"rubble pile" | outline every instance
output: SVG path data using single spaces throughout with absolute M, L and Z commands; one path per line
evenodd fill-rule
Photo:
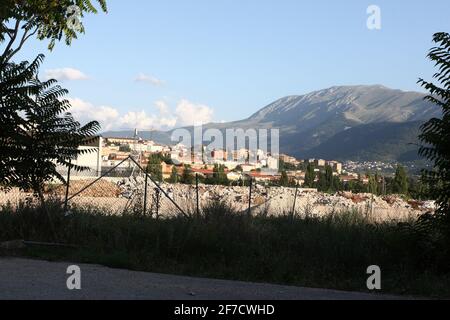
M 295 202 L 295 215 L 308 215 L 323 216 L 333 213 L 345 211 L 358 211 L 376 220 L 403 220 L 417 217 L 423 213 L 435 210 L 435 203 L 431 201 L 406 200 L 399 196 L 394 195 L 386 196 L 375 196 L 371 194 L 356 194 L 349 192 L 340 192 L 333 194 L 327 194 L 308 189 L 299 189 L 295 199 L 296 192 L 295 188 L 278 187 L 267 187 L 260 185 L 253 185 L 251 197 L 252 214 L 259 214 L 279 215 L 293 213 Z M 90 197 L 95 203 L 110 206 L 116 201 L 118 207 L 124 207 L 128 203 L 138 201 L 138 205 L 143 204 L 145 185 L 145 178 L 141 176 L 134 176 L 119 180 L 101 180 L 78 196 L 76 201 L 88 201 Z M 247 212 L 249 204 L 249 187 L 208 185 L 200 184 L 198 192 L 200 208 L 211 202 L 222 201 L 229 205 L 237 211 Z M 186 212 L 194 212 L 196 207 L 197 191 L 194 185 L 160 183 L 162 190 L 180 207 Z M 148 180 L 147 191 L 147 204 L 149 209 L 158 208 L 158 214 L 165 215 L 177 214 L 176 206 L 164 195 L 159 190 L 152 182 Z M 87 185 L 88 181 L 75 181 L 71 183 L 70 194 L 74 194 Z
M 126 198 L 128 199 L 130 198 L 138 192 L 145 189 L 145 178 L 141 176 L 130 176 L 132 177 L 122 179 L 122 180 L 117 183 L 118 188 L 120 188 L 120 197 Z
M 76 194 L 80 197 L 90 197 L 94 198 L 105 197 L 118 197 L 122 191 L 115 183 L 102 179 L 94 184 L 83 191 L 82 190 L 91 184 L 95 180 L 71 180 L 69 190 L 69 196 L 72 196 Z M 64 197 L 66 192 L 66 185 L 60 185 L 54 190 L 54 194 L 61 197 Z M 82 192 L 79 194 L 80 190 Z
M 349 192 L 342 192 L 334 194 L 327 194 L 319 192 L 304 191 L 299 188 L 297 196 L 295 208 L 297 214 L 311 211 L 315 215 L 320 216 L 335 212 L 354 210 L 370 215 L 379 220 L 390 219 L 405 219 L 414 218 L 425 212 L 434 210 L 434 202 L 430 201 L 424 202 L 411 200 L 407 202 L 399 196 L 380 197 L 369 194 L 353 194 Z M 256 214 L 264 212 L 274 215 L 278 215 L 292 212 L 294 203 L 295 188 L 275 187 L 266 187 L 258 185 L 252 188 L 252 212 Z M 212 201 L 224 201 L 240 212 L 248 209 L 249 197 L 249 187 L 223 186 L 199 185 L 199 195 L 200 205 L 203 206 Z M 195 186 L 177 184 L 175 185 L 162 183 L 161 187 L 177 202 L 191 207 L 196 200 L 196 191 Z

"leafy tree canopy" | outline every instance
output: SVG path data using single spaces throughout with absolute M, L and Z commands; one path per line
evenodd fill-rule
M 396 193 L 406 195 L 408 194 L 408 186 L 409 188 L 408 176 L 404 167 L 399 164 L 400 165 L 397 165 L 396 171 L 393 182 L 393 192 Z
M 67 94 L 66 90 L 57 85 L 55 79 L 44 82 L 38 80 L 38 69 L 44 58 L 43 54 L 39 55 L 32 63 L 24 62 L 20 64 L 8 63 L 0 60 L 0 128 L 0 185 L 7 186 L 17 186 L 25 190 L 31 189 L 41 196 L 44 183 L 56 178 L 64 182 L 64 178 L 57 171 L 57 165 L 67 166 L 79 171 L 88 169 L 71 164 L 71 160 L 77 158 L 80 154 L 92 151 L 92 149 L 83 150 L 79 149 L 80 145 L 92 142 L 96 133 L 100 128 L 99 124 L 94 121 L 82 126 L 74 120 L 71 114 L 67 112 L 70 107 L 70 103 L 62 98 Z
M 82 23 L 77 14 L 81 18 L 87 13 L 98 13 L 97 8 L 93 5 L 91 0 L 2 0 L 0 11 L 0 43 L 6 42 L 6 46 L 0 56 L 7 61 L 19 51 L 27 40 L 34 36 L 41 40 L 49 40 L 49 49 L 52 50 L 56 42 L 64 39 L 67 45 L 71 44 L 72 40 L 77 38 L 78 34 L 86 32 Z M 80 22 L 78 30 L 73 28 L 67 23 L 76 18 Z M 99 4 L 102 11 L 107 12 L 106 0 L 96 0 Z M 68 9 L 74 5 L 80 8 L 78 12 Z
M 148 164 L 147 168 L 147 172 L 151 175 L 151 177 L 157 181 L 162 181 L 163 179 L 162 166 L 162 160 L 160 155 L 158 154 L 154 154 L 150 155 Z
M 429 51 L 428 58 L 435 63 L 435 65 L 438 70 L 433 77 L 438 83 L 428 82 L 420 78 L 419 83 L 431 94 L 425 98 L 442 109 L 442 118 L 434 118 L 430 120 L 422 126 L 422 132 L 419 138 L 423 144 L 419 150 L 419 154 L 434 163 L 434 170 L 425 171 L 425 180 L 429 181 L 432 190 L 431 191 L 437 198 L 437 202 L 439 206 L 438 217 L 444 220 L 450 235 L 450 33 L 436 33 L 432 39 L 437 45 Z

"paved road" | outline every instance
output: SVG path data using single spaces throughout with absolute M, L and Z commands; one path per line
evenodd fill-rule
M 382 299 L 395 299 L 395 297 L 336 291 L 285 286 L 205 279 L 166 275 L 106 268 L 102 266 L 80 264 L 82 289 L 78 291 L 71 291 L 66 288 L 66 281 L 68 276 L 66 272 L 71 263 L 53 262 L 12 258 L 0 258 L 0 299 L 51 299 L 92 299 L 96 300 L 103 299 L 112 300 L 121 299 L 172 300 L 274 300 L 282 299 L 291 300 L 331 299 L 336 300 L 350 299 L 355 300 Z

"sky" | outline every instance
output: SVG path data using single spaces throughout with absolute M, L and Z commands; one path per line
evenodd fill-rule
M 30 61 L 39 53 L 45 53 L 46 59 L 41 70 L 41 78 L 57 78 L 70 92 L 68 97 L 73 107 L 73 114 L 82 121 L 93 119 L 100 120 L 104 130 L 121 130 L 137 128 L 141 130 L 166 129 L 201 122 L 221 122 L 245 119 L 275 100 L 288 95 L 299 95 L 337 85 L 381 84 L 392 88 L 410 91 L 422 91 L 416 83 L 419 77 L 430 78 L 435 71 L 425 55 L 432 46 L 432 34 L 442 31 L 450 32 L 450 0 L 409 1 L 405 0 L 326 0 L 305 1 L 297 0 L 128 0 L 108 0 L 109 14 L 88 15 L 82 19 L 87 32 L 68 47 L 61 41 L 51 53 L 47 49 L 48 42 L 29 41 L 17 59 Z M 367 9 L 371 4 L 380 7 L 381 29 L 370 30 L 367 26 L 368 14 Z

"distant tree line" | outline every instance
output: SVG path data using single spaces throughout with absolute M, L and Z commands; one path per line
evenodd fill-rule
M 304 164 L 305 172 L 304 182 L 302 187 L 307 188 L 315 188 L 322 192 L 333 193 L 341 191 L 350 191 L 354 193 L 371 193 L 377 195 L 399 194 L 419 200 L 423 200 L 432 198 L 430 191 L 430 187 L 424 176 L 420 177 L 409 176 L 405 168 L 399 164 L 393 177 L 387 177 L 377 173 L 368 172 L 363 175 L 360 174 L 357 179 L 348 181 L 342 181 L 339 175 L 335 175 L 331 166 L 325 166 L 324 170 L 317 171 L 313 163 Z M 277 185 L 287 187 L 296 187 L 295 179 L 289 178 L 285 170 L 282 170 L 280 179 L 272 185 Z

